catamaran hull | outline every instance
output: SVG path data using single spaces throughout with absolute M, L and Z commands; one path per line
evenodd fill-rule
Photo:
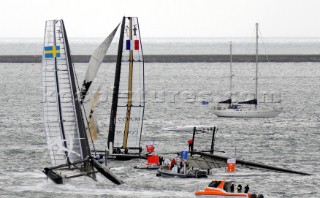
M 196 126 L 197 130 L 206 130 L 214 128 L 216 126 L 210 125 L 188 125 L 186 126 L 177 126 L 164 128 L 161 130 L 165 131 L 180 132 L 193 132 L 193 131 Z
M 44 168 L 43 173 L 47 175 L 46 176 L 54 182 L 54 183 L 59 184 L 63 184 L 63 179 L 60 175 L 56 173 L 52 170 L 48 168 Z
M 119 179 L 117 177 L 113 172 L 111 172 L 109 168 L 103 164 L 101 164 L 96 160 L 92 159 L 91 161 L 93 166 L 103 175 L 111 181 L 116 184 L 119 185 L 123 182 Z
M 146 159 L 145 155 L 141 155 L 138 153 L 126 153 L 128 154 L 122 153 L 115 153 L 109 154 L 111 153 L 106 153 L 106 151 L 101 150 L 97 150 L 95 151 L 98 155 L 103 156 L 105 157 L 106 155 L 106 159 L 113 160 L 125 161 L 135 159 Z
M 228 110 L 214 110 L 213 112 L 216 116 L 221 117 L 225 117 L 242 118 L 273 118 L 277 116 L 282 112 L 278 111 L 272 111 L 254 110 L 232 110 L 226 109 Z
M 145 157 L 143 156 L 138 155 L 134 155 L 118 154 L 110 154 L 112 155 L 107 155 L 107 159 L 115 160 L 124 161 L 135 159 L 145 159 Z
M 207 175 L 205 171 L 198 171 L 193 174 L 187 174 L 175 173 L 171 171 L 167 170 L 162 170 L 158 169 L 157 172 L 158 170 L 157 176 L 167 177 L 171 177 L 188 178 L 207 178 Z

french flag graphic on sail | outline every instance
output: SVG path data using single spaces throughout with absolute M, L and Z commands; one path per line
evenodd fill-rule
M 139 40 L 126 40 L 126 50 L 139 50 Z

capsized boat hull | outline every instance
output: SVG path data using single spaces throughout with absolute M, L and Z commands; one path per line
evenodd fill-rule
M 99 155 L 102 156 L 107 156 L 106 159 L 110 159 L 124 161 L 134 159 L 144 159 L 146 158 L 145 155 L 142 155 L 138 153 L 127 153 L 129 154 L 121 153 L 116 153 L 108 154 L 107 152 L 107 155 L 105 151 L 97 150 L 98 151 L 94 151 Z
M 112 172 L 111 172 L 109 168 L 103 164 L 99 163 L 97 160 L 93 159 L 91 159 L 92 164 L 97 170 L 98 171 L 107 178 L 114 183 L 118 185 L 119 185 L 123 182 Z
M 44 168 L 43 173 L 47 175 L 47 177 L 51 179 L 54 183 L 59 184 L 63 184 L 63 177 L 60 175 L 56 173 L 52 170 L 49 168 Z
M 207 174 L 206 171 L 196 171 L 193 173 L 187 173 L 185 174 L 173 172 L 174 171 L 164 169 L 162 170 L 158 169 L 157 171 L 157 173 L 158 171 L 157 176 L 168 177 L 172 177 L 189 178 L 207 178 Z
M 134 169 L 144 169 L 151 170 L 155 170 L 159 169 L 160 166 L 156 164 L 140 164 L 136 166 L 134 166 Z
M 108 156 L 107 154 L 107 159 L 119 160 L 120 161 L 125 161 L 133 159 L 145 159 L 145 157 L 140 155 L 123 154 L 109 154 Z
M 277 116 L 281 113 L 281 111 L 273 110 L 255 110 L 251 109 L 247 110 L 237 109 L 227 109 L 223 110 L 214 110 L 213 112 L 216 116 L 221 117 L 225 117 L 244 118 L 273 118 Z
M 180 132 L 193 132 L 193 131 L 196 126 L 197 130 L 206 130 L 216 127 L 213 125 L 188 125 L 186 126 L 176 126 L 172 127 L 162 128 L 163 131 L 167 131 Z

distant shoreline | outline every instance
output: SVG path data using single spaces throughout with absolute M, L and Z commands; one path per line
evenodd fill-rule
M 220 55 L 214 54 L 216 55 L 145 55 L 144 57 L 146 63 L 181 63 L 204 62 L 229 62 L 231 56 L 227 55 Z M 259 56 L 259 62 L 320 62 L 320 55 L 315 54 L 297 55 L 283 55 L 263 55 Z M 42 59 L 42 55 L 0 55 L 0 63 L 41 63 Z M 233 62 L 255 62 L 255 55 L 232 55 Z M 74 63 L 88 63 L 90 59 L 90 55 L 73 55 L 72 58 Z M 103 62 L 116 62 L 116 55 L 109 55 L 105 57 Z

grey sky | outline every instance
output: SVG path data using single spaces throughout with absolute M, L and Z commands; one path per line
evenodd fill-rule
M 44 26 L 45 20 L 54 19 L 64 19 L 69 37 L 106 37 L 121 19 L 123 15 L 139 17 L 143 37 L 250 37 L 254 35 L 254 23 L 259 21 L 263 37 L 320 37 L 320 24 L 318 21 L 320 18 L 320 0 L 52 0 L 1 0 L 0 13 L 0 37 L 42 37 L 44 33 Z

